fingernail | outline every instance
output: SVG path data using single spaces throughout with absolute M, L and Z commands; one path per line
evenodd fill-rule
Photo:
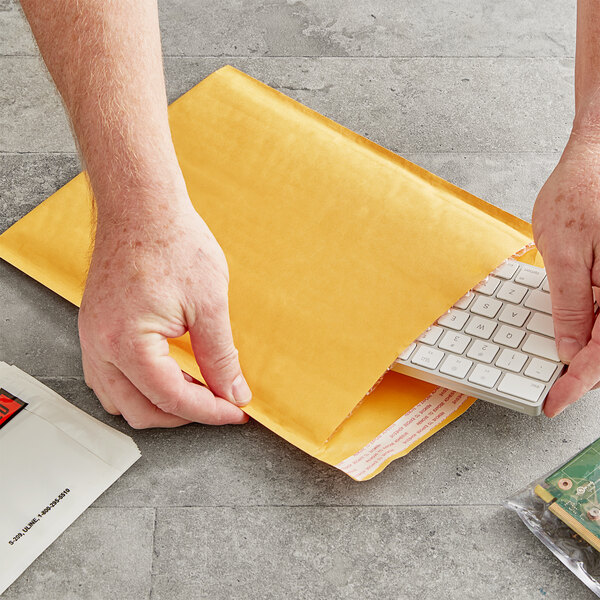
M 232 392 L 234 399 L 235 403 L 239 406 L 245 406 L 251 401 L 252 397 L 252 393 L 245 379 L 241 373 L 235 379 L 232 385 Z
M 566 364 L 569 364 L 574 357 L 582 348 L 581 344 L 575 339 L 566 337 L 568 338 L 561 338 L 558 343 L 558 354 L 561 361 Z

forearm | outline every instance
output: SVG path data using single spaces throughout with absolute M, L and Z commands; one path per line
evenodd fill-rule
M 576 112 L 574 124 L 574 131 L 583 136 L 590 135 L 596 136 L 600 135 L 600 0 L 578 0 L 577 15 L 577 30 L 575 80 L 575 104 Z
M 148 0 L 22 0 L 22 5 L 47 66 L 66 105 L 92 186 L 98 207 L 98 218 L 112 220 L 131 211 L 136 211 L 152 199 L 184 189 L 169 131 L 156 2 Z

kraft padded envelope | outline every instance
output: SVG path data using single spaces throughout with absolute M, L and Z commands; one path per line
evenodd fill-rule
M 340 467 L 357 479 L 368 478 L 464 411 L 474 400 L 395 373 L 388 373 L 379 387 L 367 394 L 401 352 L 460 297 L 508 257 L 532 242 L 529 224 L 477 198 L 319 114 L 228 65 L 215 72 L 169 106 L 169 116 L 174 143 L 191 199 L 225 251 L 230 271 L 230 309 L 233 332 L 244 373 L 254 394 L 247 413 L 307 453 Z M 77 305 L 81 300 L 92 241 L 91 194 L 84 174 L 79 175 L 0 236 L 0 256 Z M 200 378 L 187 336 L 172 341 L 171 350 L 183 370 Z

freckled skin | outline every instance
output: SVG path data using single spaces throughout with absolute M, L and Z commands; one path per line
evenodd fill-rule
M 600 325 L 595 326 L 592 286 L 600 286 L 600 266 L 595 249 L 600 246 L 600 144 L 573 134 L 558 165 L 540 192 L 535 204 L 532 221 L 535 241 L 544 259 L 550 285 L 555 331 L 559 353 L 568 353 L 569 369 L 554 385 L 547 398 L 543 410 L 551 417 L 600 382 Z M 560 340 L 566 340 L 566 345 L 561 345 Z
M 121 405 L 113 404 L 111 395 L 103 396 L 103 391 L 123 385 L 122 373 L 131 371 L 131 363 L 145 357 L 150 363 L 150 368 L 136 367 L 130 381 L 141 390 L 160 386 L 161 370 L 151 365 L 156 361 L 170 361 L 166 339 L 178 337 L 190 331 L 199 363 L 206 364 L 207 357 L 223 356 L 222 365 L 238 369 L 237 353 L 228 340 L 232 333 L 225 328 L 226 337 L 204 333 L 228 325 L 227 299 L 229 275 L 224 254 L 204 222 L 191 206 L 182 203 L 177 207 L 171 205 L 172 217 L 177 216 L 177 236 L 167 229 L 161 216 L 148 217 L 140 224 L 133 216 L 127 226 L 129 239 L 123 239 L 122 229 L 100 222 L 97 227 L 95 246 L 79 317 L 80 336 L 86 380 L 101 397 L 102 403 L 110 413 L 124 412 Z M 224 398 L 230 391 L 222 389 L 222 396 L 215 395 L 213 403 L 218 402 L 225 408 L 221 417 L 204 412 L 201 418 L 208 423 L 245 422 L 245 415 Z M 172 408 L 159 399 L 155 404 L 157 411 L 152 418 L 163 426 L 175 426 L 192 420 L 176 406 Z M 187 379 L 185 384 L 210 395 L 208 390 L 192 383 Z M 240 417 L 228 416 L 226 406 L 240 412 Z M 173 360 L 170 368 L 177 368 Z

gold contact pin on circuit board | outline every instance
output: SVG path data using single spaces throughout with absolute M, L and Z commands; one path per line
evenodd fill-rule
M 600 538 L 593 534 L 568 512 L 556 503 L 549 504 L 549 510 L 587 542 L 598 551 L 600 551 Z

